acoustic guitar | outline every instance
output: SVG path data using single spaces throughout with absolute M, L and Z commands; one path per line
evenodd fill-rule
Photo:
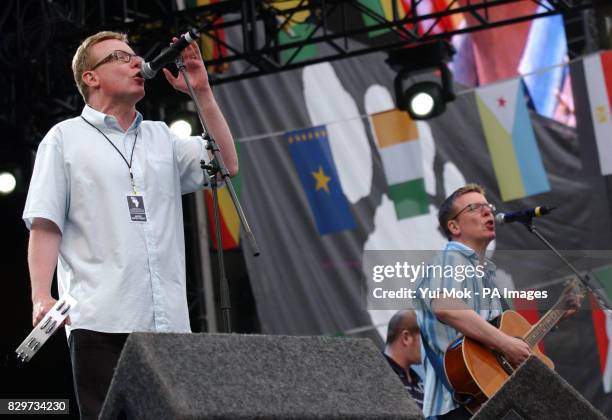
M 449 383 L 453 389 L 453 398 L 473 414 L 479 409 L 481 405 L 500 389 L 512 373 L 514 369 L 504 356 L 495 352 L 488 347 L 468 337 L 460 337 L 449 346 L 444 357 L 444 368 Z M 497 328 L 511 336 L 520 338 L 527 343 L 532 350 L 533 355 L 537 357 L 550 368 L 554 370 L 554 363 L 540 351 L 537 345 L 546 335 L 561 319 L 568 309 L 568 298 L 574 295 L 574 291 L 578 285 L 578 280 L 573 280 L 564 290 L 555 304 L 536 324 L 532 325 L 522 316 L 514 311 L 508 310 L 493 321 Z

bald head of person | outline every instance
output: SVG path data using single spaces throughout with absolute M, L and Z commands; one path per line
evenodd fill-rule
M 420 339 L 420 331 L 417 322 L 416 313 L 412 310 L 401 310 L 394 314 L 389 322 L 388 327 L 385 353 L 401 366 L 405 368 L 412 364 L 421 364 Z

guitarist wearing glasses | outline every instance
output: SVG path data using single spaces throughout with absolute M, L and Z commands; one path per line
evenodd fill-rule
M 496 238 L 494 215 L 495 207 L 487 201 L 483 188 L 476 184 L 468 184 L 454 192 L 444 201 L 439 210 L 439 222 L 449 241 L 446 247 L 440 254 L 438 263 L 445 267 L 450 266 L 468 271 L 467 267 L 473 267 L 471 272 L 479 275 L 455 277 L 446 275 L 425 277 L 421 279 L 420 287 L 427 287 L 432 290 L 463 291 L 467 296 L 424 299 L 423 311 L 418 311 L 418 320 L 425 352 L 425 383 L 423 411 L 425 417 L 435 416 L 439 419 L 467 419 L 471 417 L 470 412 L 453 399 L 453 387 L 449 384 L 445 370 L 444 356 L 449 346 L 455 342 L 458 336 L 465 336 L 501 356 L 511 370 L 525 361 L 535 349 L 522 339 L 505 333 L 489 322 L 503 313 L 502 299 L 495 297 L 485 299 L 474 298 L 474 292 L 480 292 L 484 287 L 495 288 L 495 267 L 492 262 L 484 258 L 488 244 Z M 468 408 L 473 412 L 475 407 L 468 404 Z

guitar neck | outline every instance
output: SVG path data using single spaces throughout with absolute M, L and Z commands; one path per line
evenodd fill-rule
M 531 347 L 535 347 L 561 319 L 566 312 L 566 309 L 561 308 L 566 305 L 564 297 L 578 284 L 576 280 L 573 280 L 564 290 L 554 306 L 535 324 L 532 327 L 525 335 L 522 339 Z
M 523 339 L 531 348 L 536 346 L 560 320 L 567 311 L 556 308 L 556 306 L 551 309 L 535 324 L 532 327 L 523 338 Z

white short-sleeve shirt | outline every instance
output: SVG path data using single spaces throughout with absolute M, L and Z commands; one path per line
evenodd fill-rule
M 53 221 L 62 232 L 57 270 L 60 296 L 68 292 L 79 302 L 71 313 L 71 329 L 81 328 L 104 332 L 123 333 L 137 331 L 170 332 L 190 332 L 186 294 L 185 257 L 181 194 L 202 189 L 204 177 L 199 161 L 207 156 L 202 140 L 197 137 L 178 139 L 163 122 L 144 121 L 139 112 L 128 130 L 124 132 L 115 118 L 85 106 L 81 116 L 103 132 L 128 161 L 137 135 L 133 156 L 132 169 L 137 194 L 143 197 L 147 222 L 131 221 L 127 197 L 134 194 L 127 164 L 104 136 L 80 117 L 67 120 L 55 125 L 47 134 L 39 146 L 23 215 L 26 224 L 29 229 L 34 218 L 44 218 Z

